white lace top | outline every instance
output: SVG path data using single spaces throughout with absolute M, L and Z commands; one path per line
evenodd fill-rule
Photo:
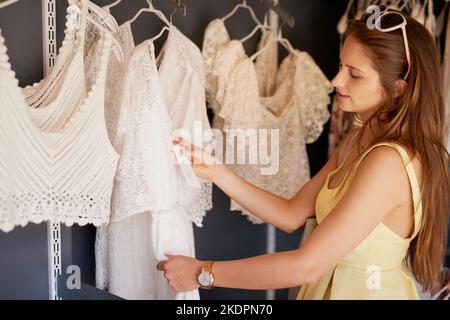
M 30 222 L 39 223 L 43 221 L 61 222 L 69 226 L 75 223 L 82 225 L 89 223 L 99 225 L 108 222 L 113 179 L 118 157 L 108 140 L 104 118 L 104 92 L 106 68 L 111 46 L 111 34 L 103 34 L 101 38 L 98 72 L 91 88 L 86 92 L 84 73 L 84 61 L 83 56 L 85 29 L 85 19 L 80 18 L 73 51 L 68 45 L 62 47 L 61 55 L 66 56 L 67 49 L 74 53 L 64 69 L 64 74 L 56 78 L 58 82 L 52 89 L 51 99 L 43 108 L 36 109 L 27 103 L 27 91 L 22 91 L 8 61 L 4 40 L 0 32 L 0 90 L 2 114 L 0 121 L 0 144 L 2 148 L 0 152 L 0 230 L 9 231 L 19 224 L 23 226 Z M 84 11 L 87 3 L 82 2 Z
M 195 255 L 192 218 L 183 203 L 184 181 L 175 159 L 171 134 L 172 126 L 164 99 L 155 57 L 153 43 L 148 40 L 135 47 L 130 24 L 126 23 L 119 28 L 118 40 L 122 45 L 126 60 L 122 66 L 111 56 L 108 77 L 107 108 L 111 118 L 110 131 L 115 146 L 121 156 L 115 180 L 111 223 L 98 229 L 96 243 L 96 261 L 97 287 L 127 299 L 199 299 L 198 290 L 176 294 L 168 285 L 161 272 L 156 269 L 157 262 L 166 259 L 165 254 Z
M 230 37 L 221 19 L 215 19 L 210 22 L 206 28 L 203 42 L 202 53 L 204 61 L 204 66 L 206 81 L 206 97 L 210 108 L 214 111 L 215 115 L 219 111 L 220 106 L 216 100 L 216 97 L 219 85 L 218 81 L 224 78 L 219 76 L 222 75 L 226 76 L 231 67 L 233 66 L 235 61 L 231 58 L 224 61 L 216 58 L 217 54 L 221 48 L 229 43 Z
M 246 155 L 247 164 L 230 165 L 230 168 L 243 178 L 259 187 L 285 198 L 291 198 L 309 178 L 309 166 L 305 143 L 313 143 L 320 135 L 329 117 L 328 107 L 332 90 L 331 84 L 311 57 L 305 52 L 296 51 L 285 58 L 276 74 L 264 70 L 264 63 L 259 63 L 256 67 L 254 62 L 247 57 L 240 41 L 232 40 L 218 47 L 213 39 L 205 39 L 204 56 L 215 56 L 206 60 L 206 65 L 212 65 L 208 79 L 207 88 L 210 97 L 214 97 L 211 104 L 222 121 L 222 129 L 279 129 L 279 146 L 272 146 L 279 149 L 279 170 L 271 176 L 261 174 L 268 165 L 256 164 L 248 164 L 248 140 L 238 149 Z M 207 29 L 206 35 L 227 32 L 222 23 L 214 22 L 208 28 L 217 28 L 217 33 Z M 261 222 L 232 201 L 231 210 L 241 210 L 254 222 Z M 269 50 L 258 57 L 262 61 L 271 61 L 270 55 L 277 50 Z M 235 145 L 229 144 L 226 151 L 233 149 Z M 271 150 L 269 133 L 267 149 Z M 270 36 L 265 35 L 262 40 L 267 42 Z M 274 63 L 266 65 L 274 71 Z M 266 77 L 275 78 L 275 83 L 271 82 Z M 213 53 L 216 47 L 218 52 Z M 219 39 L 225 38 L 219 35 Z M 262 80 L 264 85 L 259 84 Z
M 191 142 L 209 150 L 213 148 L 215 144 L 207 114 L 205 95 L 205 78 L 202 55 L 198 47 L 175 27 L 172 26 L 166 42 L 162 51 L 157 59 L 161 88 L 171 121 L 173 135 L 177 136 L 183 130 L 190 134 Z M 212 183 L 199 181 L 199 188 L 193 184 L 185 183 L 182 189 L 183 206 L 187 209 L 192 221 L 198 226 L 202 226 L 202 220 L 207 212 L 212 209 Z M 184 171 L 195 177 L 190 166 L 184 166 Z

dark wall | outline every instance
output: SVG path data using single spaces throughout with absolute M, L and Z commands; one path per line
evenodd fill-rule
M 25 228 L 20 227 L 7 234 L 0 232 L 0 299 L 15 299 L 19 298 L 42 299 L 48 299 L 47 250 L 46 224 L 40 225 L 30 225 Z M 42 61 L 41 8 L 40 1 L 25 0 L 17 3 L 0 11 L 0 27 L 8 48 L 12 66 L 16 73 L 21 85 L 31 84 L 39 80 L 42 76 Z

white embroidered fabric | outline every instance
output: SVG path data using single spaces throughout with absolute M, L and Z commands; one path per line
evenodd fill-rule
M 2 114 L 2 152 L 0 158 L 0 230 L 8 232 L 18 225 L 25 226 L 28 222 L 39 223 L 44 221 L 59 222 L 70 226 L 75 223 L 82 225 L 89 223 L 99 225 L 108 222 L 112 185 L 118 157 L 109 142 L 104 124 L 104 93 L 106 68 L 111 45 L 111 34 L 104 34 L 101 38 L 97 62 L 99 71 L 95 77 L 91 88 L 87 91 L 85 86 L 83 53 L 85 30 L 85 19 L 76 19 L 81 23 L 76 25 L 76 41 L 66 42 L 61 51 L 62 55 L 57 64 L 65 67 L 56 70 L 65 76 L 54 73 L 50 78 L 62 83 L 48 86 L 47 79 L 25 90 L 21 89 L 8 61 L 7 51 L 0 33 L 0 90 Z M 46 90 L 53 91 L 43 100 L 42 110 L 28 103 L 27 98 L 37 98 L 31 93 L 40 91 L 46 94 Z M 86 3 L 82 1 L 84 11 Z
M 275 40 L 276 36 L 273 31 L 268 31 L 263 29 L 262 37 L 258 46 L 258 51 L 265 47 L 264 51 L 259 55 L 257 57 L 255 63 L 255 67 L 258 79 L 258 85 L 260 94 L 264 97 L 271 96 L 275 93 L 277 84 L 276 82 L 277 80 L 275 75 L 278 73 L 278 44 Z
M 109 60 L 106 81 L 105 104 L 105 115 L 108 134 L 110 141 L 114 142 L 114 146 L 120 155 L 123 150 L 123 143 L 117 142 L 117 128 L 120 114 L 121 100 L 123 90 L 125 71 L 128 65 L 134 45 L 133 36 L 128 34 L 128 28 L 120 28 L 115 36 L 118 40 L 124 53 L 124 60 L 122 64 L 112 54 Z M 109 279 L 115 274 L 110 272 L 110 252 L 114 246 L 110 246 L 110 242 L 123 242 L 120 238 L 116 241 L 112 241 L 116 238 L 114 233 L 109 234 L 109 229 L 112 223 L 108 225 L 103 225 L 97 228 L 95 247 L 96 275 L 96 287 L 103 290 L 109 290 Z M 96 72 L 95 66 L 92 62 L 96 59 L 96 47 L 98 44 L 98 31 L 94 28 L 90 28 L 90 35 L 89 40 L 86 45 L 86 63 L 85 65 L 87 77 L 88 84 Z
M 174 136 L 181 134 L 186 140 L 211 151 L 215 144 L 207 114 L 205 95 L 205 78 L 202 54 L 195 44 L 172 25 L 166 42 L 162 51 L 157 59 L 161 88 L 171 121 Z M 198 226 L 202 226 L 202 220 L 206 213 L 212 209 L 212 183 L 202 181 L 196 178 L 190 166 L 179 166 L 185 178 L 182 189 L 182 204 L 187 210 L 193 222 Z
M 329 117 L 328 107 L 333 86 L 308 54 L 297 50 L 284 59 L 278 71 L 274 75 L 274 63 L 267 63 L 276 59 L 276 50 L 270 47 L 257 57 L 261 61 L 256 64 L 247 57 L 240 41 L 232 40 L 225 44 L 216 45 L 214 39 L 204 39 L 204 56 L 208 57 L 206 64 L 212 64 L 206 90 L 210 92 L 209 97 L 213 97 L 210 104 L 221 119 L 220 128 L 228 132 L 230 138 L 240 130 L 248 133 L 243 143 L 236 143 L 234 139 L 227 139 L 225 160 L 229 163 L 232 157 L 235 164 L 228 166 L 240 176 L 255 185 L 284 198 L 291 198 L 310 177 L 308 160 L 305 144 L 314 142 L 320 135 Z M 223 34 L 227 31 L 219 20 L 209 25 L 206 35 Z M 269 132 L 261 136 L 249 134 L 250 129 L 272 129 L 279 130 L 279 140 Z M 232 200 L 230 210 L 239 210 L 255 223 L 263 222 L 244 210 Z M 250 147 L 256 144 L 260 147 L 258 159 L 250 161 Z M 270 157 L 280 160 L 273 173 L 266 162 Z M 246 164 L 239 163 L 236 154 L 245 155 Z M 262 38 L 261 48 L 270 38 L 271 34 L 267 34 Z M 279 150 L 279 159 L 277 152 L 271 153 L 272 149 Z M 263 160 L 261 153 L 268 155 Z M 266 77 L 276 79 L 274 83 Z M 271 137 L 275 138 L 273 145 L 271 142 Z M 267 148 L 261 143 L 267 142 Z M 219 39 L 227 38 L 220 35 Z M 266 64 L 268 69 L 263 69 Z
M 202 53 L 204 61 L 204 65 L 206 84 L 206 98 L 209 104 L 209 107 L 214 111 L 215 115 L 220 107 L 216 101 L 216 97 L 218 88 L 218 80 L 221 78 L 217 76 L 230 69 L 230 63 L 233 67 L 233 60 L 231 59 L 224 61 L 224 65 L 217 63 L 215 62 L 221 60 L 215 58 L 219 50 L 229 42 L 230 38 L 223 22 L 219 19 L 215 19 L 209 23 L 205 31 L 204 39 L 202 49 Z
M 171 140 L 171 123 L 162 93 L 152 42 L 146 41 L 135 48 L 130 24 L 126 23 L 119 28 L 118 40 L 122 45 L 127 60 L 121 68 L 111 57 L 108 78 L 109 87 L 107 93 L 108 108 L 112 107 L 111 117 L 119 116 L 108 125 L 117 124 L 117 129 L 110 128 L 110 135 L 115 134 L 114 143 L 121 156 L 115 179 L 111 223 L 98 229 L 96 243 L 96 277 L 97 287 L 126 299 L 199 299 L 198 290 L 176 294 L 168 285 L 161 272 L 156 270 L 156 262 L 167 259 L 165 254 L 195 256 L 195 249 L 191 217 L 181 202 L 182 186 L 183 181 L 178 170 Z M 115 80 L 123 79 L 121 85 Z M 117 95 L 119 89 L 121 94 Z

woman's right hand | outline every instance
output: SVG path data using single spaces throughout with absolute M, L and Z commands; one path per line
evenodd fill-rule
M 223 165 L 217 158 L 212 155 L 207 151 L 188 142 L 184 140 L 180 137 L 173 140 L 174 145 L 180 146 L 183 155 L 187 156 L 196 175 L 201 178 L 208 181 L 214 182 L 214 180 L 217 176 L 219 170 Z

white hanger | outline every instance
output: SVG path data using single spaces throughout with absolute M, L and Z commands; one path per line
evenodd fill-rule
M 149 5 L 149 7 L 147 8 L 140 9 L 136 15 L 131 19 L 128 22 L 131 24 L 137 20 L 141 14 L 146 12 L 151 13 L 153 13 L 161 19 L 166 25 L 170 27 L 172 25 L 171 24 L 167 19 L 163 12 L 154 8 L 151 0 L 147 0 L 147 2 Z
M 342 35 L 346 32 L 348 25 L 349 14 L 353 4 L 353 0 L 349 0 L 347 7 L 344 13 L 340 19 L 337 25 L 337 30 L 340 35 Z
M 113 7 L 117 5 L 122 2 L 122 0 L 119 0 L 115 1 L 112 3 L 103 7 L 104 9 L 109 10 Z
M 267 15 L 266 15 L 264 20 L 264 24 L 259 24 L 246 36 L 239 40 L 240 41 L 243 43 L 249 39 L 259 30 L 265 30 L 270 31 L 271 29 L 272 28 L 268 25 L 267 24 Z
M 435 35 L 436 31 L 436 18 L 434 14 L 433 1 L 434 0 L 429 0 L 428 5 L 428 15 L 425 21 L 425 27 L 429 30 L 432 35 Z
M 107 20 L 112 19 L 115 23 L 110 22 L 109 25 L 113 25 L 117 33 L 118 28 L 117 23 L 113 17 L 108 13 L 101 8 L 94 4 L 88 0 L 69 0 L 69 5 L 77 5 L 81 1 L 86 1 L 87 3 L 88 9 L 97 14 L 99 19 L 103 22 L 100 23 L 94 19 L 87 13 L 86 19 L 95 26 L 101 31 L 105 33 L 111 33 L 111 28 L 106 28 L 105 25 Z M 118 60 L 121 64 L 124 60 L 124 54 L 122 48 L 120 44 L 114 36 L 112 36 L 112 40 L 114 44 L 113 49 L 114 53 Z
M 90 1 L 89 1 L 88 5 L 88 9 L 92 12 L 96 14 L 98 18 L 102 23 L 104 25 L 114 33 L 117 33 L 119 28 L 118 24 L 115 18 L 108 12 L 94 3 Z
M 267 49 L 272 42 L 276 41 L 281 44 L 291 53 L 295 53 L 295 49 L 292 46 L 288 39 L 282 37 L 281 32 L 279 32 L 278 36 L 274 38 L 272 38 L 266 43 L 264 47 L 250 57 L 250 61 L 251 59 L 252 61 L 258 57 L 261 53 Z
M 261 21 L 258 19 L 252 7 L 248 5 L 247 4 L 246 0 L 242 0 L 244 1 L 240 4 L 236 5 L 234 9 L 228 14 L 222 18 L 220 19 L 224 22 L 236 13 L 238 9 L 242 8 L 243 9 L 247 9 L 251 15 L 252 18 L 257 25 L 262 25 Z
M 19 1 L 17 0 L 6 0 L 1 2 L 0 3 L 0 9 L 2 9 Z
M 157 39 L 161 37 L 165 31 L 166 31 L 170 32 L 170 28 L 168 26 L 164 26 L 160 32 L 159 33 L 159 34 L 149 40 L 152 42 L 153 42 Z
M 442 10 L 437 19 L 435 33 L 435 37 L 438 38 L 440 37 L 444 29 L 444 22 L 446 13 L 450 0 L 446 0 L 446 1 Z

